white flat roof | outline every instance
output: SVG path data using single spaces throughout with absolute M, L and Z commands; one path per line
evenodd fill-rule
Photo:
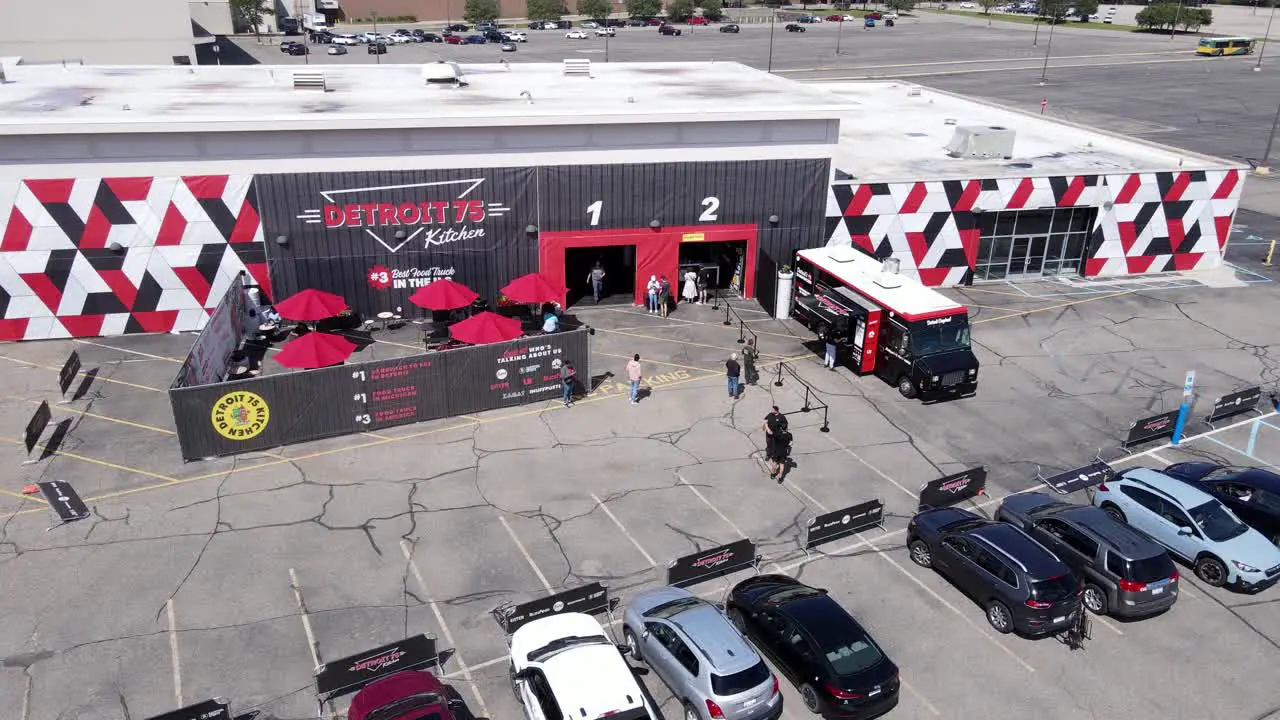
M 848 246 L 799 250 L 798 256 L 811 261 L 818 267 L 859 291 L 875 302 L 893 311 L 908 321 L 922 320 L 958 314 L 965 309 L 960 305 L 934 289 L 923 285 L 917 279 L 899 274 L 894 277 L 899 284 L 895 286 L 882 285 L 882 263 L 858 250 Z
M 841 136 L 833 167 L 865 182 L 882 182 L 1096 174 L 1246 167 L 1243 163 L 1195 154 L 985 103 L 909 83 L 880 82 L 814 83 L 809 86 L 824 88 L 853 107 L 841 114 Z M 1016 131 L 1013 159 L 962 159 L 949 157 L 944 148 L 952 138 L 957 125 L 998 126 Z M 919 95 L 910 95 L 912 87 L 919 89 Z
M 24 66 L 10 60 L 2 62 L 8 81 L 0 86 L 0 135 L 102 132 L 152 132 L 585 124 L 837 118 L 846 102 L 839 96 L 736 63 L 591 63 L 590 77 L 567 75 L 560 63 L 460 64 L 467 87 L 428 85 L 423 76 L 424 65 L 229 66 L 158 67 Z M 329 90 L 294 90 L 292 77 L 297 72 L 324 72 Z

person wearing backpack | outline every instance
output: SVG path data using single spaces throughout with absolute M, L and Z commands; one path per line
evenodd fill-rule
M 792 437 L 788 429 L 788 421 L 775 404 L 765 418 L 763 428 L 766 434 L 766 458 L 770 465 L 770 478 L 777 478 L 779 483 L 783 482 L 780 476 L 790 452 Z
M 660 277 L 659 295 L 660 313 L 663 318 L 668 317 L 671 293 L 671 285 L 668 278 L 665 274 Z

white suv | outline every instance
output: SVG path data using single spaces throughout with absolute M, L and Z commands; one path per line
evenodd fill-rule
M 527 34 L 523 32 L 509 31 L 504 31 L 502 34 L 505 41 L 510 42 L 516 42 L 523 43 L 528 41 Z
M 526 720 L 598 720 L 607 716 L 612 720 L 655 720 L 656 714 L 621 651 L 608 637 L 599 623 L 589 615 L 578 613 L 564 613 L 536 620 L 520 627 L 511 637 L 511 669 L 513 690 L 521 703 Z

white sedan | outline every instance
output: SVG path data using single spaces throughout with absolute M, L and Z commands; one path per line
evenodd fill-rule
M 604 28 L 599 28 L 594 31 L 594 34 L 598 37 L 616 37 L 616 29 L 612 27 L 606 27 Z
M 337 44 L 330 44 L 327 49 L 327 54 L 332 55 L 344 55 L 348 54 L 347 47 Z
M 396 44 L 406 44 L 414 42 L 412 36 L 406 35 L 393 35 L 385 36 L 384 41 Z
M 506 42 L 519 43 L 524 43 L 528 41 L 527 33 L 521 32 L 513 32 L 509 31 L 503 33 L 503 37 Z
M 593 29 L 601 27 L 598 22 L 592 21 L 587 21 L 580 24 L 584 28 Z
M 963 2 L 958 6 L 963 9 L 974 9 L 978 7 L 976 3 L 970 2 Z
M 332 44 L 337 45 L 357 45 L 361 43 L 360 39 L 353 35 L 344 34 L 342 35 L 336 35 L 332 37 Z
M 587 33 L 583 31 L 579 30 L 574 30 L 566 33 L 565 37 L 568 39 L 588 39 L 589 37 Z

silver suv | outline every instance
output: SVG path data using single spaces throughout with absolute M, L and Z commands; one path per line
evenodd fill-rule
M 640 593 L 629 602 L 624 615 L 624 637 L 634 659 L 645 662 L 660 677 L 683 707 L 685 720 L 775 720 L 781 715 L 783 703 L 777 679 L 749 643 L 716 607 L 678 587 L 664 587 Z

